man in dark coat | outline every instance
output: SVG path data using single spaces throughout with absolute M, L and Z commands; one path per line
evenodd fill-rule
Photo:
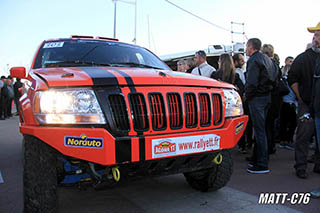
M 268 145 L 265 126 L 266 117 L 271 101 L 271 93 L 273 86 L 272 86 L 273 64 L 270 58 L 260 52 L 261 46 L 261 42 L 258 38 L 253 38 L 248 40 L 246 50 L 246 54 L 250 57 L 247 63 L 247 76 L 245 88 L 245 93 L 244 97 L 248 102 L 250 113 L 250 117 L 252 120 L 253 126 L 254 132 L 255 130 L 256 142 L 254 148 L 253 161 L 248 166 L 247 172 L 258 174 L 269 173 L 268 162 Z
M 6 78 L 5 76 L 1 76 L 1 81 L 3 82 L 3 86 L 1 90 L 0 101 L 0 120 L 5 120 L 5 119 L 7 116 L 7 110 L 8 94 L 8 90 L 6 82 Z
M 14 100 L 16 107 L 17 114 L 16 115 L 20 114 L 19 113 L 19 100 L 22 95 L 22 93 L 18 90 L 23 87 L 23 85 L 20 79 L 21 78 L 17 78 L 15 83 L 14 84 Z

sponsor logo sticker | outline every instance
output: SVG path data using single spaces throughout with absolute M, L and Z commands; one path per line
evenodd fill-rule
M 44 48 L 58 48 L 63 47 L 64 43 L 65 42 L 47 42 L 49 43 L 45 43 L 43 47 Z
M 169 139 L 165 139 L 161 141 L 160 142 L 158 145 L 154 146 L 154 153 L 157 154 L 171 153 L 175 153 L 176 151 L 176 144 L 174 143 L 169 142 L 172 140 Z
M 244 128 L 244 122 L 240 122 L 235 128 L 235 134 L 237 134 L 243 130 Z
M 79 137 L 69 136 L 65 136 L 64 139 L 64 145 L 67 147 L 73 147 L 90 148 L 103 148 L 103 139 L 101 138 L 90 138 L 83 134 Z
M 161 157 L 179 155 L 184 154 L 188 154 L 204 152 L 209 151 L 216 150 L 220 149 L 220 136 L 213 134 L 208 134 L 206 135 L 189 136 L 183 137 L 178 137 L 168 138 L 156 139 L 152 140 L 152 158 L 156 158 Z

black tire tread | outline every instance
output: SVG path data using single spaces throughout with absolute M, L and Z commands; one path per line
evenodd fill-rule
M 223 162 L 219 165 L 215 165 L 212 168 L 188 173 L 185 173 L 186 180 L 191 187 L 197 190 L 205 192 L 210 191 L 215 191 L 223 187 L 227 184 L 230 179 L 233 172 L 233 162 L 230 150 L 223 150 L 221 153 L 223 157 Z
M 25 134 L 23 143 L 24 157 L 23 179 L 24 205 L 24 212 L 26 213 L 33 212 L 31 213 L 40 212 L 57 212 L 57 175 L 56 168 L 57 152 L 51 147 L 42 141 L 34 137 Z

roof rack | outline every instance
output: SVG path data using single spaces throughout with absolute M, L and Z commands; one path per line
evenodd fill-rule
M 105 37 L 97 36 L 96 39 L 106 40 L 119 41 L 118 39 Z
M 83 38 L 92 39 L 95 37 L 91 36 L 87 36 L 77 35 L 72 35 L 71 38 Z

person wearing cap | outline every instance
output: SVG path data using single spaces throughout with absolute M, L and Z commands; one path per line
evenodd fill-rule
M 306 169 L 307 171 L 307 161 L 309 146 L 309 141 L 311 140 L 314 133 L 314 122 L 310 115 L 312 108 L 312 94 L 314 81 L 314 77 L 316 69 L 319 65 L 320 61 L 320 21 L 316 27 L 309 27 L 308 31 L 313 34 L 312 47 L 306 50 L 302 53 L 296 57 L 291 66 L 288 76 L 288 82 L 292 89 L 296 95 L 298 102 L 298 112 L 297 127 L 296 140 L 295 159 L 295 163 L 294 168 L 296 169 L 296 173 L 297 177 L 305 179 L 307 176 Z M 315 155 L 313 172 L 320 173 L 320 155 L 318 150 Z
M 313 118 L 314 116 L 316 134 L 317 140 L 317 151 L 319 154 L 320 150 L 320 21 L 316 29 L 312 29 L 310 30 L 314 30 L 313 44 L 312 49 L 313 47 L 314 51 L 318 53 L 316 61 L 315 74 L 314 73 L 313 86 L 312 108 L 312 112 L 311 114 Z M 320 198 L 320 187 L 319 189 L 313 190 L 311 193 L 312 196 L 316 198 Z
M 208 77 L 210 78 L 212 74 L 212 73 L 216 71 L 215 68 L 208 64 L 206 60 L 206 54 L 203 50 L 199 50 L 201 51 L 196 52 L 194 58 L 195 63 L 196 67 L 193 69 L 191 73 L 195 75 L 198 75 Z

